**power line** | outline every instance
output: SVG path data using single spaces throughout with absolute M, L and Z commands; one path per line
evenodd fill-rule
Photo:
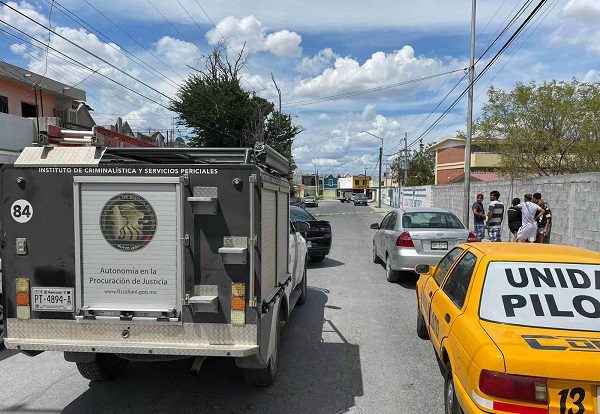
M 477 75 L 473 81 L 455 100 L 436 120 L 433 124 L 428 127 L 418 138 L 411 142 L 408 149 L 438 125 L 441 120 L 445 117 L 448 112 L 456 106 L 456 105 L 468 91 L 470 87 L 478 81 L 487 71 L 491 66 L 510 45 L 524 28 L 537 13 L 547 0 L 541 0 L 528 16 L 494 56 L 485 66 L 481 72 Z
M 175 88 L 180 88 L 179 84 L 167 76 L 162 73 L 152 66 L 138 57 L 99 29 L 86 21 L 70 10 L 61 4 L 56 0 L 52 0 L 58 10 L 64 15 L 74 22 L 89 30 L 90 32 L 94 32 L 107 41 L 106 45 L 124 56 L 133 60 L 138 65 L 149 72 L 154 76 L 168 83 Z M 51 0 L 44 0 L 49 4 Z
M 42 76 L 43 77 L 46 75 L 48 66 L 48 49 L 51 39 L 51 34 L 49 29 L 48 34 L 48 38 L 46 50 L 45 68 L 44 72 Z M 54 0 L 52 0 L 50 7 L 50 9 L 48 19 L 48 26 L 51 27 L 51 19 L 52 13 L 54 6 Z
M 173 29 L 185 40 L 189 43 L 191 43 L 182 32 L 178 30 L 176 26 L 149 0 L 145 0 L 160 16 L 162 16 L 165 21 L 169 24 L 170 24 Z
M 424 81 L 465 70 L 465 68 L 457 69 L 423 77 L 408 80 L 391 84 L 365 89 L 363 90 L 351 91 L 339 94 L 293 102 L 283 106 L 286 108 L 292 108 L 315 104 L 315 103 L 319 103 L 341 99 L 379 91 L 394 88 Z
M 122 33 L 136 43 L 140 47 L 147 52 L 152 56 L 159 62 L 168 68 L 172 72 L 179 77 L 183 78 L 183 76 L 176 71 L 153 52 L 145 46 L 135 38 L 123 29 L 101 11 L 97 8 L 88 0 L 82 0 L 90 7 L 103 17 L 111 24 L 116 28 Z
M 76 43 L 61 35 L 55 31 L 41 23 L 14 8 L 5 2 L 0 0 L 0 4 L 1 3 L 15 12 L 41 27 L 45 28 L 57 36 L 66 41 L 70 44 L 85 52 L 111 67 L 126 76 L 143 85 L 149 89 L 155 92 L 173 102 L 172 98 L 151 86 L 132 75 L 123 70 L 82 46 Z

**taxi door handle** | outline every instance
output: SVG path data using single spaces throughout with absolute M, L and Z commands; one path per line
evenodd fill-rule
M 449 323 L 451 319 L 449 314 L 445 314 L 444 318 L 447 323 Z

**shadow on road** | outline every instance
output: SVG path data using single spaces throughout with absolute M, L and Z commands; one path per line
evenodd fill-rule
M 325 257 L 325 259 L 321 261 L 309 261 L 308 266 L 309 269 L 314 268 L 325 268 L 336 267 L 344 265 L 345 263 L 339 261 L 328 257 Z
M 198 377 L 189 375 L 190 360 L 148 363 L 130 363 L 127 375 L 117 381 L 105 383 L 90 383 L 90 388 L 64 408 L 63 413 L 109 412 L 212 413 L 341 413 L 355 405 L 355 397 L 363 395 L 362 375 L 358 345 L 350 344 L 332 322 L 324 319 L 324 309 L 328 299 L 326 290 L 309 288 L 307 303 L 295 309 L 289 322 L 283 332 L 281 347 L 279 373 L 275 384 L 266 388 L 256 388 L 245 384 L 240 371 L 236 368 L 233 360 L 225 358 L 207 359 Z
M 416 283 L 419 279 L 419 275 L 413 272 L 402 272 L 400 275 L 398 282 L 399 285 L 407 289 L 415 290 L 416 288 Z
M 9 350 L 3 347 L 0 347 L 0 361 L 7 359 L 15 355 L 20 351 L 17 350 Z

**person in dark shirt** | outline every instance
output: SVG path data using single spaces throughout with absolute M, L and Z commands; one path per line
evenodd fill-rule
M 509 230 L 511 234 L 511 241 L 516 241 L 518 231 L 522 224 L 522 210 L 516 207 L 522 202 L 519 198 L 514 198 L 512 201 L 512 206 L 507 210 L 508 224 Z
M 552 222 L 552 213 L 548 205 L 542 198 L 541 193 L 534 193 L 533 196 L 533 202 L 539 205 L 543 209 L 543 213 L 538 216 L 538 225 L 536 243 L 550 244 L 550 234 Z
M 472 204 L 472 209 L 474 221 L 474 231 L 477 241 L 481 241 L 484 237 L 485 233 L 485 222 L 486 217 L 484 208 L 483 204 L 484 194 L 479 192 L 477 195 L 476 202 Z

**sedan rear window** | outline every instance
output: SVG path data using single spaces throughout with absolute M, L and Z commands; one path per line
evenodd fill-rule
M 363 194 L 357 194 L 355 198 L 356 199 L 366 199 L 366 196 Z
M 300 208 L 291 208 L 290 211 L 290 218 L 292 222 L 299 221 L 314 221 L 317 219 L 311 215 L 311 214 Z
M 590 331 L 600 331 L 600 264 L 592 265 L 557 263 L 523 262 L 491 262 L 487 270 L 480 303 L 480 318 L 494 322 L 533 327 Z
M 458 218 L 454 214 L 447 212 L 408 212 L 403 214 L 402 219 L 402 227 L 407 229 L 432 228 L 465 229 L 464 227 Z

